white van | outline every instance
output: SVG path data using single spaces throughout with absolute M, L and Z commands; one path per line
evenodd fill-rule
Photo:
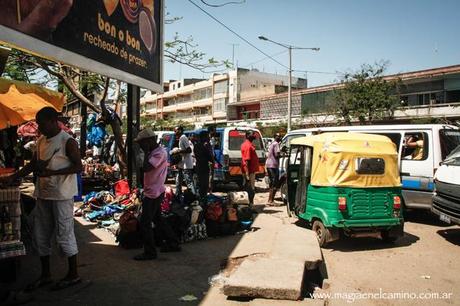
M 252 130 L 257 138 L 253 141 L 259 161 L 260 167 L 256 174 L 256 178 L 260 179 L 265 176 L 265 168 L 266 154 L 263 139 L 261 132 L 257 129 L 249 127 L 226 127 L 224 128 L 217 128 L 216 133 L 214 150 L 216 163 L 214 169 L 214 181 L 226 183 L 229 182 L 235 182 L 242 185 L 241 158 L 241 146 L 245 139 L 245 134 L 247 130 Z
M 259 159 L 260 167 L 256 174 L 256 179 L 262 179 L 265 175 L 265 168 L 266 154 L 263 140 L 261 132 L 257 129 L 249 127 L 224 127 L 222 128 L 216 128 L 216 133 L 213 140 L 214 144 L 214 154 L 215 158 L 214 171 L 214 181 L 221 183 L 235 182 L 242 185 L 243 179 L 241 168 L 241 146 L 245 139 L 245 134 L 247 130 L 253 130 L 256 138 L 253 142 Z M 163 132 L 161 140 L 161 144 L 166 147 L 168 152 L 174 147 L 175 137 L 173 132 Z M 188 130 L 183 133 L 189 137 L 193 134 L 198 136 L 201 131 L 207 131 L 207 129 L 198 129 L 196 130 Z M 174 175 L 172 168 L 169 172 L 170 177 Z
M 453 150 L 449 156 L 442 163 L 438 169 L 435 176 L 435 190 L 433 198 L 433 205 L 431 210 L 434 214 L 438 215 L 440 220 L 450 224 L 455 224 L 460 225 L 460 145 L 457 148 Z
M 460 130 L 456 127 L 451 125 L 431 124 L 416 124 L 412 125 L 380 125 L 358 126 L 348 126 L 315 128 L 296 130 L 289 132 L 283 139 L 280 145 L 280 149 L 289 148 L 292 139 L 299 137 L 316 133 L 335 132 L 343 131 L 378 134 L 387 136 L 395 143 L 399 154 L 401 178 L 402 182 L 404 202 L 405 207 L 410 208 L 414 208 L 431 209 L 432 203 L 432 196 L 434 188 L 433 177 L 440 164 L 450 153 L 455 148 L 460 144 Z M 416 139 L 420 148 L 409 148 L 405 141 L 409 139 Z M 285 174 L 285 158 L 281 163 L 280 173 L 283 180 L 283 174 Z

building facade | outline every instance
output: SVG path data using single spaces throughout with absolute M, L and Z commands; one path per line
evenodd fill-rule
M 244 120 L 260 118 L 260 108 L 257 103 L 251 105 L 247 103 L 240 105 L 240 101 L 246 101 L 264 96 L 271 95 L 287 91 L 288 77 L 256 71 L 239 68 L 223 74 L 216 74 L 207 80 L 191 79 L 186 79 L 168 82 L 167 90 L 161 94 L 146 93 L 141 100 L 141 115 L 153 119 L 165 119 L 181 120 L 200 125 L 211 123 L 222 123 L 235 120 Z M 293 78 L 293 88 L 306 88 L 306 80 L 298 78 Z
M 443 118 L 450 120 L 460 120 L 460 65 L 456 65 L 386 76 L 385 79 L 400 79 L 402 84 L 399 89 L 399 96 L 402 104 L 395 113 L 395 120 L 401 123 L 408 123 L 414 119 Z M 329 123 L 335 120 L 334 116 L 326 114 L 325 105 L 334 102 L 334 91 L 341 88 L 342 84 L 331 84 L 329 85 L 321 86 L 298 90 L 294 90 L 292 94 L 292 117 L 301 120 L 303 124 L 315 123 L 313 124 Z M 287 118 L 287 93 L 282 93 L 239 100 L 238 104 L 242 107 L 252 107 L 258 109 L 259 117 L 255 118 L 260 122 L 278 122 Z

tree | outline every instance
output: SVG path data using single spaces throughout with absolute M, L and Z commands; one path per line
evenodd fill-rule
M 366 64 L 362 65 L 360 69 L 354 72 L 344 74 L 341 81 L 342 87 L 335 90 L 334 97 L 334 107 L 333 111 L 341 122 L 351 125 L 352 120 L 358 120 L 361 125 L 371 124 L 378 120 L 388 120 L 393 119 L 395 110 L 400 104 L 398 92 L 401 81 L 397 79 L 384 78 L 384 73 L 388 66 L 388 62 L 379 62 L 372 65 Z
M 10 53 L 4 72 L 5 77 L 45 86 L 52 86 L 56 88 L 61 84 L 68 97 L 73 96 L 88 107 L 93 111 L 102 115 L 105 122 L 111 126 L 120 156 L 120 166 L 125 169 L 126 161 L 126 146 L 122 136 L 123 135 L 122 124 L 121 120 L 114 120 L 110 114 L 105 104 L 109 90 L 112 90 L 115 103 L 121 103 L 126 96 L 121 82 L 93 73 L 82 71 L 76 67 L 53 61 L 43 59 L 21 51 L 13 49 Z M 176 32 L 172 41 L 165 42 L 164 55 L 165 60 L 181 63 L 203 72 L 210 68 L 214 69 L 224 66 L 228 68 L 230 65 L 228 61 L 218 61 L 213 58 L 206 59 L 204 53 L 197 50 L 198 45 L 193 42 L 193 38 L 189 37 L 183 41 Z M 164 24 L 169 24 L 181 19 L 168 16 Z M 94 102 L 88 96 L 99 97 L 98 102 Z

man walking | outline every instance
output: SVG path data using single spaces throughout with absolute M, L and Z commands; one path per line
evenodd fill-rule
M 178 140 L 178 147 L 174 148 L 169 154 L 174 155 L 180 154 L 182 157 L 181 161 L 177 164 L 176 187 L 176 195 L 182 195 L 182 184 L 184 180 L 188 189 L 195 195 L 197 195 L 196 189 L 194 185 L 193 178 L 193 170 L 194 166 L 193 162 L 192 151 L 189 140 L 183 132 L 183 127 L 178 125 L 174 130 L 176 137 Z
M 175 252 L 180 251 L 179 241 L 173 231 L 161 216 L 161 203 L 163 199 L 165 190 L 164 184 L 167 174 L 168 167 L 167 158 L 167 152 L 158 144 L 157 137 L 153 130 L 148 128 L 139 132 L 135 140 L 140 146 L 144 153 L 143 172 L 144 170 L 144 196 L 142 202 L 142 213 L 140 223 L 142 233 L 144 248 L 144 252 L 134 257 L 135 260 L 152 260 L 157 258 L 157 254 L 155 244 L 153 225 L 163 234 L 166 241 L 166 245 L 162 247 L 161 252 Z
M 68 259 L 68 274 L 56 284 L 54 289 L 62 289 L 79 283 L 81 280 L 77 272 L 77 258 L 78 248 L 74 232 L 73 205 L 73 198 L 77 193 L 77 173 L 82 171 L 82 167 L 78 145 L 74 138 L 62 130 L 58 124 L 58 113 L 53 107 L 45 107 L 36 114 L 36 121 L 42 136 L 38 139 L 35 153 L 31 162 L 13 175 L 7 178 L 8 181 L 13 181 L 34 171 L 38 177 L 35 186 L 36 205 L 32 213 L 34 222 L 33 231 L 33 237 L 41 263 L 41 275 L 39 279 L 27 287 L 31 290 L 41 287 L 52 282 L 50 269 L 51 241 L 54 234 L 60 250 Z
M 269 194 L 268 205 L 274 205 L 274 198 L 276 194 L 277 188 L 279 188 L 279 165 L 280 151 L 279 144 L 281 140 L 281 136 L 278 132 L 274 136 L 274 141 L 270 145 L 268 150 L 268 154 L 266 162 L 266 166 L 269 178 Z
M 249 197 L 249 205 L 252 209 L 254 204 L 255 190 L 255 175 L 259 167 L 259 161 L 253 142 L 255 139 L 255 133 L 251 130 L 247 130 L 245 134 L 246 140 L 241 146 L 242 163 L 241 166 L 243 177 L 243 182 Z

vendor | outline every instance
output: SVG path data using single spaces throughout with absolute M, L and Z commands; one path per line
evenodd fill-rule
M 69 270 L 66 276 L 56 284 L 56 289 L 62 289 L 80 282 L 80 278 L 77 272 L 77 256 L 78 250 L 74 232 L 73 205 L 73 198 L 77 193 L 77 179 L 76 174 L 82 170 L 82 166 L 77 142 L 68 134 L 60 129 L 58 122 L 58 113 L 53 107 L 44 107 L 36 115 L 36 120 L 42 136 L 38 139 L 36 152 L 30 163 L 12 175 L 1 179 L 4 182 L 10 183 L 34 171 L 39 176 L 35 186 L 35 195 L 37 202 L 34 211 L 34 221 L 33 236 L 41 262 L 41 275 L 39 279 L 30 285 L 30 289 L 34 289 L 52 282 L 50 268 L 51 240 L 54 234 L 62 252 L 68 259 Z

